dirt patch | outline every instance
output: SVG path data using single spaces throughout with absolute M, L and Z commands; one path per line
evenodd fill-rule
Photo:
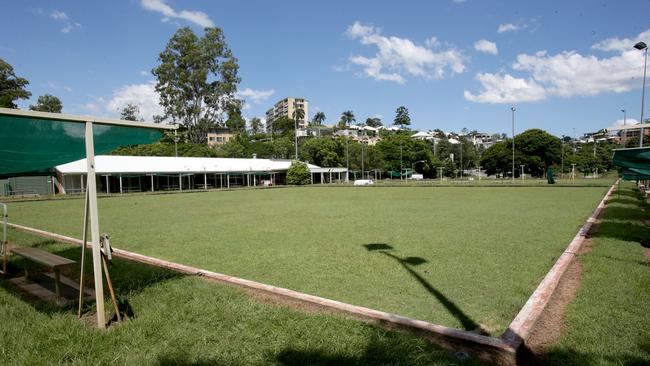
M 566 323 L 564 317 L 565 312 L 568 305 L 576 296 L 581 282 L 582 266 L 579 259 L 573 261 L 564 274 L 561 281 L 552 296 L 544 311 L 538 320 L 530 337 L 526 343 L 528 349 L 535 358 L 542 357 L 547 347 L 554 343 L 557 338 L 566 330 Z

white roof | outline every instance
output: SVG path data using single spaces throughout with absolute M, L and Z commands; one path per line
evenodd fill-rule
M 427 133 L 428 132 L 419 131 L 411 136 L 412 138 L 423 137 L 431 137 L 431 134 Z
M 374 131 L 378 131 L 378 128 L 376 128 L 369 126 L 363 126 L 361 127 L 363 130 Z
M 460 141 L 456 139 L 452 138 L 449 138 L 448 141 L 452 144 L 460 144 Z
M 251 172 L 272 172 L 287 171 L 292 162 L 288 160 L 254 159 L 220 158 L 184 157 L 158 157 L 136 156 L 114 156 L 100 155 L 95 157 L 95 167 L 97 174 L 132 174 L 177 173 L 206 173 Z M 56 166 L 56 170 L 63 174 L 86 174 L 87 170 L 86 158 L 65 164 Z M 321 168 L 308 163 L 309 170 Z

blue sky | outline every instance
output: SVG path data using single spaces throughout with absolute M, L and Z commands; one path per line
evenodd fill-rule
M 465 127 L 487 132 L 510 132 L 510 106 L 516 105 L 516 130 L 539 127 L 556 134 L 571 135 L 610 126 L 623 118 L 622 108 L 627 109 L 628 121 L 640 118 L 643 55 L 631 47 L 638 39 L 650 44 L 650 1 L 520 1 L 454 0 L 386 2 L 372 1 L 227 1 L 133 0 L 105 2 L 59 1 L 9 1 L 3 5 L 0 26 L 0 57 L 13 65 L 17 74 L 28 79 L 32 100 L 18 103 L 24 109 L 40 95 L 50 93 L 62 98 L 65 113 L 116 116 L 118 107 L 128 102 L 138 103 L 146 117 L 157 111 L 151 72 L 168 39 L 179 27 L 188 26 L 200 34 L 206 24 L 223 28 L 228 43 L 239 61 L 242 81 L 238 89 L 246 102 L 245 117 L 263 116 L 266 109 L 285 96 L 302 96 L 310 100 L 310 115 L 323 110 L 329 123 L 335 123 L 343 110 L 353 110 L 359 122 L 376 115 L 389 125 L 399 105 L 409 108 L 414 129 L 460 130 Z

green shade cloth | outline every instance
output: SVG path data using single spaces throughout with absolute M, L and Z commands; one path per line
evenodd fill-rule
M 646 169 L 650 169 L 650 147 L 645 147 L 641 148 L 625 149 L 620 149 L 614 150 L 613 164 L 616 166 L 625 168 Z
M 650 170 L 645 170 L 646 174 L 641 171 L 637 171 L 637 169 L 628 169 L 624 168 L 621 175 L 624 180 L 632 181 L 633 180 L 650 180 Z
M 9 115 L 0 115 L 0 177 L 36 174 L 50 172 L 55 166 L 81 159 L 86 157 L 85 144 L 85 123 L 41 118 Z M 102 124 L 94 123 L 93 128 L 95 154 L 105 154 L 121 146 L 151 143 L 160 139 L 162 132 L 156 129 Z
M 644 148 L 621 149 L 614 150 L 613 165 L 622 168 L 622 176 L 624 180 L 643 180 L 650 179 L 650 147 L 642 147 Z

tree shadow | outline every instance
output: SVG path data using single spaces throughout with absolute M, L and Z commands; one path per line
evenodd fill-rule
M 427 263 L 426 259 L 419 257 L 401 257 L 389 252 L 393 247 L 384 243 L 372 243 L 363 245 L 369 252 L 376 251 L 392 259 L 398 263 L 423 287 L 434 297 L 461 323 L 464 330 L 474 331 L 484 335 L 490 334 L 471 318 L 459 307 L 442 293 L 438 290 L 411 267 Z

